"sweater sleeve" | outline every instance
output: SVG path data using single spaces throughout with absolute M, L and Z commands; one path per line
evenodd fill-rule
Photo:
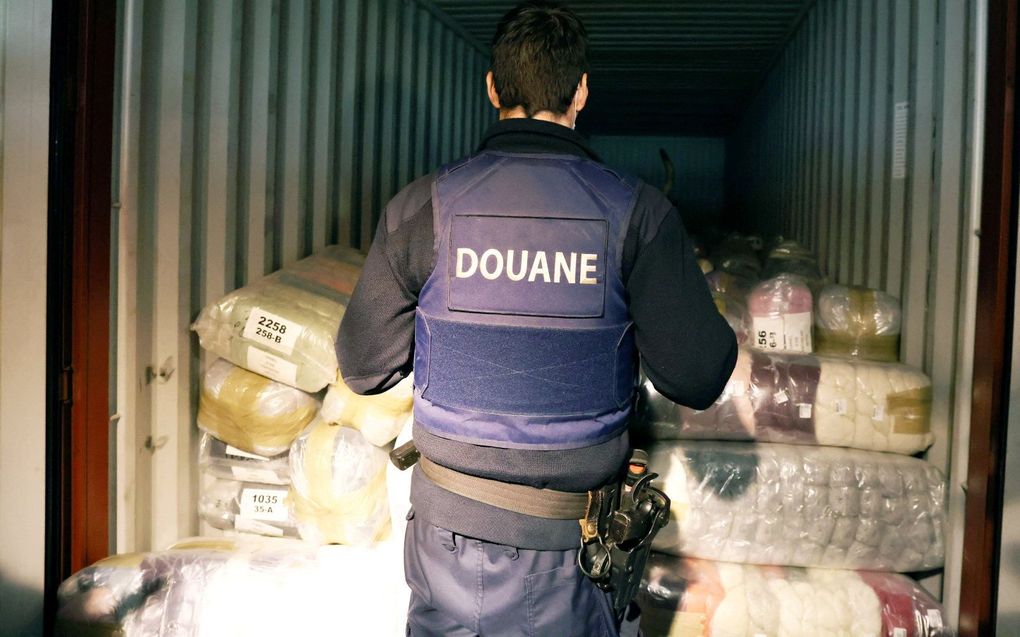
M 724 388 L 735 366 L 738 350 L 734 333 L 716 308 L 678 212 L 661 193 L 645 185 L 638 197 L 628 242 L 633 259 L 625 275 L 637 346 L 641 355 L 643 371 L 658 391 L 674 402 L 697 409 L 707 408 L 716 400 Z
M 373 394 L 386 391 L 411 373 L 413 359 L 415 312 L 418 296 L 432 269 L 434 260 L 431 194 L 431 175 L 412 183 L 391 200 L 381 218 L 361 276 L 343 317 L 336 343 L 338 361 L 344 382 L 357 394 Z

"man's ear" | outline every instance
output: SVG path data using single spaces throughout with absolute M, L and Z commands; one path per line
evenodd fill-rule
M 582 75 L 574 96 L 572 105 L 575 111 L 578 112 L 582 111 L 586 104 L 589 95 L 588 84 L 588 73 L 581 74 Z
M 487 94 L 490 102 L 497 110 L 501 109 L 499 97 L 494 85 L 494 78 L 493 73 L 491 70 L 487 72 L 486 77 Z

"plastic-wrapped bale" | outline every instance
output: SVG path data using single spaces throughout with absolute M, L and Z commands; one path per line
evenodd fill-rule
M 314 418 L 320 407 L 319 401 L 313 396 L 287 385 L 279 383 L 234 365 L 223 359 L 219 359 L 210 365 L 203 377 L 197 422 L 199 428 L 233 447 L 262 456 L 274 456 L 286 452 L 293 441 Z
M 734 372 L 717 401 L 708 409 L 699 411 L 677 405 L 658 393 L 649 381 L 644 381 L 639 391 L 638 429 L 656 439 L 696 439 L 735 440 L 849 447 L 911 455 L 926 450 L 934 441 L 931 425 L 932 388 L 930 379 L 922 372 L 909 366 L 805 355 L 773 354 L 742 349 Z
M 899 574 L 788 567 L 767 567 L 700 560 L 653 553 L 650 557 L 637 598 L 642 611 L 641 629 L 646 637 L 754 637 L 758 635 L 793 637 L 841 636 L 846 637 L 950 637 L 953 633 L 946 624 L 944 610 L 935 599 L 910 578 Z
M 653 541 L 657 550 L 677 555 L 741 563 L 912 572 L 941 567 L 944 558 L 945 482 L 939 469 L 912 457 L 853 450 L 776 444 L 728 443 L 691 441 L 683 443 L 659 443 L 651 448 L 650 470 L 659 474 L 658 483 L 672 500 L 670 522 Z
M 745 278 L 757 279 L 761 274 L 762 265 L 757 253 L 761 248 L 762 242 L 760 237 L 741 235 L 736 233 L 727 237 L 713 252 L 712 260 L 716 270 L 736 275 Z
M 818 297 L 815 318 L 815 345 L 817 353 L 895 363 L 899 358 L 899 350 L 902 316 L 899 302 L 895 297 L 875 289 L 830 285 L 822 289 Z
M 773 278 L 782 274 L 798 275 L 814 287 L 822 283 L 824 276 L 819 267 L 817 259 L 811 251 L 794 241 L 787 240 L 781 242 L 771 249 L 763 267 L 762 274 L 763 278 Z
M 369 544 L 383 540 L 389 535 L 390 527 L 386 481 L 387 452 L 371 444 L 359 430 L 353 427 L 332 424 L 316 419 L 293 443 L 290 455 L 293 503 L 302 538 L 315 543 Z
M 713 296 L 722 295 L 745 301 L 748 295 L 759 280 L 755 277 L 744 277 L 726 272 L 718 271 L 714 271 L 706 275 L 706 279 L 709 289 Z
M 338 627 L 344 635 L 403 636 L 408 598 L 401 567 L 402 547 L 392 544 L 373 547 L 309 546 L 297 540 L 269 540 L 237 537 L 187 540 L 166 551 L 114 556 L 86 568 L 70 577 L 59 587 L 56 633 L 59 637 L 106 635 L 121 637 L 171 636 L 178 637 L 277 637 L 281 635 L 319 635 L 326 626 Z M 338 599 L 344 609 L 358 609 L 338 616 Z
M 713 300 L 717 309 L 727 322 L 735 334 L 738 344 L 742 345 L 746 344 L 749 338 L 750 320 L 746 306 L 741 300 L 731 295 L 712 292 Z
M 320 417 L 326 422 L 353 426 L 359 429 L 369 442 L 377 446 L 384 446 L 395 439 L 412 413 L 413 399 L 413 379 L 409 376 L 384 393 L 370 396 L 363 396 L 353 393 L 340 378 L 330 386 L 324 399 Z
M 213 478 L 208 475 L 200 490 L 198 510 L 200 518 L 216 529 L 276 537 L 298 537 L 298 525 L 294 514 L 288 487 L 281 485 Z
M 810 353 L 812 349 L 812 325 L 813 297 L 810 289 L 802 278 L 792 275 L 782 275 L 758 283 L 746 298 L 751 321 L 751 345 L 764 351 Z
M 192 327 L 198 334 L 202 347 L 240 366 L 286 384 L 311 392 L 318 391 L 336 379 L 338 368 L 335 349 L 335 338 L 345 309 L 361 271 L 362 257 L 353 250 L 331 247 L 231 293 L 204 308 Z
M 199 446 L 199 466 L 206 474 L 218 478 L 278 485 L 290 485 L 288 452 L 271 457 L 257 455 L 233 447 L 207 434 L 203 434 Z

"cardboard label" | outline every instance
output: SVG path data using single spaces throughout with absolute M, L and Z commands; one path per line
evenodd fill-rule
M 837 415 L 844 415 L 848 414 L 848 404 L 847 399 L 841 398 L 835 400 L 835 408 Z
M 261 521 L 239 516 L 235 518 L 235 530 L 242 532 L 256 533 L 257 534 L 278 537 L 283 537 L 283 530 Z
M 788 402 L 789 398 L 785 390 L 781 390 L 773 395 L 777 405 L 782 405 Z
M 798 403 L 799 417 L 802 419 L 811 419 L 813 411 L 812 405 L 808 403 Z
M 244 338 L 289 355 L 293 352 L 294 345 L 302 329 L 300 325 L 257 307 L 251 310 L 243 332 Z
M 231 466 L 231 473 L 237 480 L 245 482 L 274 483 L 279 483 L 280 479 L 275 472 L 267 469 L 261 469 L 244 466 Z
M 241 494 L 239 506 L 240 510 L 239 516 L 256 520 L 261 520 L 282 522 L 287 520 L 289 516 L 288 508 L 285 502 L 288 493 L 286 489 L 244 488 Z
M 226 445 L 225 452 L 227 456 L 229 456 L 260 461 L 269 461 L 268 457 L 255 454 L 244 451 L 230 445 Z
M 755 347 L 767 351 L 780 351 L 804 353 L 810 353 L 812 349 L 812 314 L 808 312 L 778 316 L 762 317 L 752 317 L 752 329 Z
M 290 386 L 296 385 L 297 375 L 297 365 L 272 354 L 261 350 L 253 346 L 248 348 L 247 357 L 247 366 L 249 370 Z

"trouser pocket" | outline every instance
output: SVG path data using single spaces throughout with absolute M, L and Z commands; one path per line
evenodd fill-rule
M 574 564 L 555 569 L 528 574 L 525 578 L 529 632 L 532 637 L 571 636 L 583 637 L 594 636 L 617 637 L 615 622 L 607 594 L 596 586 Z

